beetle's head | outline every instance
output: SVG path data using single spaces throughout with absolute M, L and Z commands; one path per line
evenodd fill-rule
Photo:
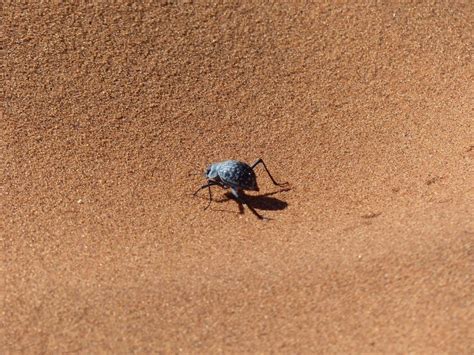
M 214 179 L 218 176 L 217 169 L 217 165 L 215 164 L 210 164 L 206 169 L 205 173 L 205 177 L 208 179 Z

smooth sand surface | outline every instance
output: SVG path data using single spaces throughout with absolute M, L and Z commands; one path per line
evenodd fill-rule
M 163 4 L 39 5 L 37 1 L 25 6 L 3 4 L 2 27 L 1 209 L 0 227 L 2 240 L 0 351 L 15 353 L 111 352 L 172 353 L 262 352 L 293 353 L 363 352 L 474 353 L 473 246 L 474 68 L 472 58 L 474 3 L 467 1 L 391 5 L 366 2 L 295 4 L 283 1 L 271 5 L 241 4 Z M 203 172 L 208 163 L 228 159 L 252 161 L 262 157 L 277 180 L 289 181 L 291 189 L 275 188 L 260 166 L 256 171 L 261 190 L 250 198 L 253 207 L 268 219 L 261 221 L 226 196 L 226 191 L 214 188 L 214 203 L 205 211 L 207 190 L 193 198 L 192 193 L 205 182 Z

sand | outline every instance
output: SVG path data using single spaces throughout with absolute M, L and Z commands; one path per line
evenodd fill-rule
M 2 19 L 1 215 L 2 261 L 0 352 L 5 353 L 154 353 L 319 353 L 404 352 L 427 353 L 473 353 L 474 305 L 473 261 L 473 136 L 474 70 L 472 62 L 473 6 L 469 1 L 390 4 L 367 2 L 292 4 L 283 1 L 264 5 L 259 2 L 194 3 L 150 2 L 93 5 L 3 4 Z M 205 181 L 202 173 L 209 163 L 232 158 L 251 162 L 262 157 L 276 179 L 290 183 L 290 190 L 273 186 L 261 167 L 256 169 L 261 192 L 251 193 L 250 202 L 266 219 L 262 221 L 215 187 L 213 204 L 205 211 L 207 191 L 191 196 Z

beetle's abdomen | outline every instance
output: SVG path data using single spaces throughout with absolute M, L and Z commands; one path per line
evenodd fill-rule
M 219 163 L 218 172 L 219 176 L 223 183 L 227 185 L 241 189 L 248 190 L 257 190 L 256 177 L 254 172 L 248 164 L 238 161 L 232 160 Z

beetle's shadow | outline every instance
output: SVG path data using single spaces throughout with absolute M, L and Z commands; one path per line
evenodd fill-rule
M 286 209 L 289 203 L 271 196 L 279 193 L 284 192 L 291 190 L 290 188 L 284 188 L 277 191 L 259 195 L 244 195 L 245 202 L 255 209 L 273 211 Z M 232 200 L 236 201 L 239 205 L 240 213 L 243 213 L 243 207 L 240 202 L 235 199 L 231 192 L 227 192 L 224 194 L 226 198 L 217 200 L 214 200 L 214 202 L 219 203 L 228 202 L 226 201 Z

